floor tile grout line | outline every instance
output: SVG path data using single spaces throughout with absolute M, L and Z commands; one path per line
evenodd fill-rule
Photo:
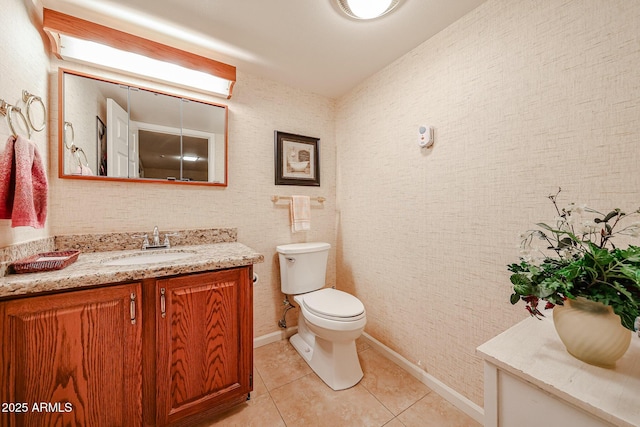
M 360 383 L 363 387 L 365 389 L 386 409 L 393 415 L 394 419 L 399 416 L 410 408 L 414 406 L 428 395 L 434 391 L 427 387 L 427 392 L 421 396 L 412 403 L 406 408 L 405 408 L 397 414 L 394 413 L 391 408 L 387 407 L 376 395 L 373 391 L 366 387 L 366 384 Z M 395 364 L 398 368 L 402 369 L 403 368 L 391 360 L 386 359 L 390 362 Z M 367 347 L 369 348 L 365 349 L 358 353 L 359 354 L 369 350 L 372 347 Z M 376 350 L 373 350 L 372 353 L 380 354 Z
M 315 375 L 315 373 L 314 372 L 310 372 L 297 378 L 285 384 L 283 384 L 277 387 L 272 390 L 267 389 L 267 394 L 268 392 L 269 396 L 277 410 L 280 417 L 285 426 L 287 426 L 287 423 L 278 405 L 270 392 L 274 391 L 291 384 L 306 377 L 311 375 Z M 265 387 L 266 389 L 266 384 Z
M 286 427 L 287 425 L 287 424 L 281 411 L 270 392 L 268 391 L 269 396 L 275 408 L 279 415 L 282 422 L 285 426 Z
M 297 381 L 310 375 L 317 375 L 312 371 L 301 376 L 293 379 L 292 380 L 277 386 L 272 389 L 269 389 L 265 383 L 265 387 L 269 392 L 274 391 Z
M 280 409 L 277 404 L 272 395 L 271 392 L 264 382 L 264 379 L 262 374 L 259 369 L 256 365 L 254 360 L 254 366 L 257 374 L 260 378 L 260 380 L 264 386 L 266 393 L 268 397 L 271 401 L 273 405 L 276 409 L 281 420 L 285 427 L 287 426 L 287 424 Z M 255 385 L 255 380 L 254 383 Z
M 397 417 L 399 417 L 404 413 L 408 411 L 416 405 L 430 394 L 434 392 L 430 388 L 429 390 L 425 395 L 421 397 L 406 408 L 399 413 L 400 414 L 395 415 L 395 419 L 396 419 L 403 425 L 402 421 Z
M 384 408 L 390 413 L 393 415 L 392 421 L 395 418 L 398 416 L 395 413 L 383 403 L 375 394 L 364 385 L 361 380 L 361 382 L 357 383 L 359 384 Z M 390 419 L 385 425 L 386 424 L 391 421 Z M 363 378 L 364 380 L 364 375 Z

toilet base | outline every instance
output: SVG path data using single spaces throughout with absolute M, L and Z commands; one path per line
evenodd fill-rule
M 343 342 L 330 342 L 319 337 L 310 332 L 302 322 L 299 326 L 299 332 L 290 338 L 291 344 L 318 376 L 333 390 L 343 390 L 354 386 L 362 379 L 363 375 L 356 349 L 355 340 Z

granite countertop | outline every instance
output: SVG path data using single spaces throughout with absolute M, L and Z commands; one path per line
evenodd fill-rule
M 168 276 L 243 266 L 263 262 L 263 255 L 238 242 L 217 243 L 186 246 L 177 246 L 170 249 L 148 250 L 143 252 L 139 249 L 133 250 L 81 253 L 76 262 L 60 270 L 45 272 L 21 274 L 10 274 L 0 278 L 0 299 L 31 295 L 42 292 L 52 292 L 112 283 L 127 282 L 148 278 Z M 193 253 L 193 255 L 183 259 L 157 263 L 111 266 L 103 264 L 105 261 L 135 255 L 151 253 L 182 252 Z
M 640 425 L 640 402 L 638 395 L 640 388 L 640 338 L 634 333 L 628 351 L 618 360 L 614 369 L 608 369 L 590 365 L 580 361 L 569 354 L 555 331 L 550 312 L 545 319 L 528 318 L 478 347 L 477 353 L 487 361 L 498 368 L 534 385 L 549 393 L 570 403 L 583 410 L 617 426 L 631 427 Z

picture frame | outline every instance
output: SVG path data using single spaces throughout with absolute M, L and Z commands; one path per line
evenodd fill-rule
M 278 131 L 275 131 L 275 185 L 320 186 L 319 143 L 320 139 L 316 138 Z
M 98 166 L 97 170 L 98 172 L 98 176 L 107 176 L 107 139 L 106 134 L 107 130 L 105 125 L 103 121 L 96 115 L 96 136 L 98 159 Z

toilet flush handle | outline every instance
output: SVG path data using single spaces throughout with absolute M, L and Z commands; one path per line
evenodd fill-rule
M 295 263 L 295 258 L 291 257 L 286 257 L 285 259 L 290 262 L 293 263 Z

